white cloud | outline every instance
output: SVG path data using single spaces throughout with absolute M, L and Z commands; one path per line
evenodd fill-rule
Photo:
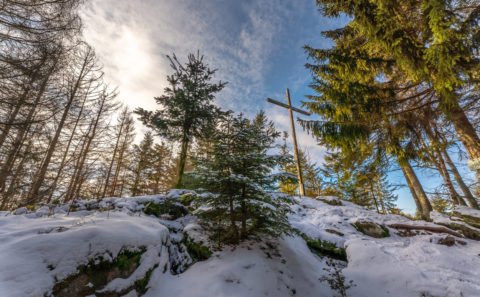
M 120 93 L 120 99 L 133 109 L 139 107 L 150 109 L 157 108 L 153 98 L 161 94 L 166 84 L 166 77 L 171 71 L 165 55 L 175 52 L 181 61 L 185 60 L 187 54 L 198 49 L 212 67 L 219 69 L 215 78 L 230 82 L 216 100 L 223 108 L 245 113 L 250 116 L 262 108 L 266 108 L 270 117 L 277 125 L 279 129 L 290 131 L 287 111 L 266 105 L 265 97 L 281 98 L 285 96 L 281 89 L 276 93 L 267 93 L 268 73 L 272 66 L 271 57 L 277 50 L 290 46 L 300 47 L 296 44 L 285 44 L 285 35 L 288 28 L 298 21 L 298 13 L 302 14 L 311 3 L 304 1 L 293 3 L 286 0 L 264 0 L 229 3 L 221 0 L 200 1 L 192 0 L 139 0 L 135 1 L 123 0 L 91 0 L 86 6 L 82 14 L 85 26 L 85 38 L 95 49 L 100 60 L 103 64 L 107 80 L 114 86 L 118 86 Z M 305 133 L 297 124 L 298 138 L 301 147 L 309 151 L 316 161 L 321 158 L 323 149 L 318 146 L 313 138 Z M 294 79 L 293 84 L 300 84 L 303 80 L 294 73 L 284 75 Z M 139 132 L 145 129 L 139 124 Z

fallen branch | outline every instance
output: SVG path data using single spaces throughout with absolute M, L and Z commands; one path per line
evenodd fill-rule
M 428 231 L 436 233 L 447 233 L 461 238 L 464 236 L 459 233 L 445 227 L 427 226 L 416 226 L 404 224 L 390 224 L 392 225 L 388 225 L 388 227 L 399 229 L 420 230 Z

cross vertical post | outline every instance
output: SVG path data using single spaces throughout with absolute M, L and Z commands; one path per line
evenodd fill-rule
M 299 183 L 299 192 L 300 196 L 305 196 L 305 191 L 303 181 L 303 176 L 299 156 L 297 144 L 295 127 L 294 122 L 292 108 L 289 89 L 287 87 L 286 92 L 287 100 L 290 120 L 293 142 L 294 151 L 294 155 L 296 163 L 298 179 Z
M 289 114 L 292 134 L 294 151 L 294 155 L 297 169 L 297 174 L 299 185 L 299 192 L 300 196 L 305 196 L 305 190 L 303 181 L 303 177 L 302 170 L 299 157 L 297 142 L 293 116 L 293 111 L 309 116 L 311 115 L 310 113 L 302 110 L 291 105 L 290 93 L 288 87 L 286 90 L 287 101 L 288 105 L 277 101 L 267 97 L 267 102 L 272 103 L 285 108 L 289 110 Z

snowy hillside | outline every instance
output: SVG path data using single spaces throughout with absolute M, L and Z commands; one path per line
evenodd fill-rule
M 80 201 L 74 205 L 46 206 L 0 213 L 0 296 L 24 297 L 29 296 L 225 296 L 342 296 L 341 290 L 332 285 L 340 281 L 348 296 L 371 297 L 395 296 L 402 297 L 436 297 L 453 296 L 480 297 L 480 229 L 476 228 L 480 212 L 458 208 L 455 218 L 433 212 L 432 218 L 441 225 L 423 221 L 413 221 L 398 215 L 380 215 L 353 204 L 330 197 L 310 198 L 293 198 L 289 220 L 294 230 L 290 236 L 247 241 L 236 247 L 226 245 L 220 251 L 214 243 L 208 243 L 208 237 L 196 218 L 180 202 L 194 193 L 176 190 L 166 195 L 130 198 L 108 198 L 101 201 Z M 344 257 L 344 248 L 349 262 L 320 257 L 325 254 L 337 259 Z

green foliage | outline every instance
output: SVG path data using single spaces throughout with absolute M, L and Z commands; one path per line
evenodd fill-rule
M 331 200 L 319 198 L 316 198 L 319 200 L 330 205 L 335 206 L 343 206 L 342 202 L 339 200 Z
M 451 201 L 440 196 L 441 195 L 437 195 L 435 196 L 430 198 L 430 201 L 432 205 L 433 210 L 434 210 L 441 213 L 448 213 L 451 209 Z
M 333 39 L 334 47 L 327 49 L 316 49 L 308 46 L 304 47 L 311 61 L 307 66 L 311 71 L 314 81 L 312 85 L 315 95 L 309 96 L 305 106 L 323 118 L 319 121 L 303 121 L 303 126 L 319 139 L 320 143 L 343 154 L 357 154 L 361 159 L 365 155 L 385 154 L 389 158 L 394 158 L 401 166 L 413 160 L 425 160 L 419 147 L 428 125 L 440 118 L 454 123 L 458 133 L 472 158 L 478 153 L 478 138 L 462 107 L 462 103 L 468 104 L 478 101 L 478 50 L 480 31 L 480 15 L 469 1 L 391 1 L 387 0 L 371 1 L 354 0 L 350 1 L 318 0 L 317 4 L 325 16 L 337 17 L 343 14 L 350 16 L 350 22 L 342 28 L 323 32 L 324 36 Z M 421 205 L 427 206 L 426 197 L 420 195 Z M 347 182 L 346 187 L 348 191 L 356 188 Z M 428 217 L 428 209 L 422 209 L 422 215 Z
M 210 145 L 194 160 L 195 170 L 193 174 L 199 182 L 199 187 L 211 192 L 197 198 L 196 204 L 205 206 L 197 213 L 214 231 L 214 239 L 218 242 L 236 243 L 254 233 L 259 232 L 278 235 L 287 230 L 289 226 L 285 215 L 288 209 L 285 203 L 287 199 L 280 195 L 271 195 L 266 191 L 275 189 L 278 175 L 272 174 L 274 168 L 283 162 L 284 156 L 267 154 L 274 146 L 275 139 L 279 136 L 272 123 L 267 121 L 265 115 L 262 111 L 253 120 L 249 120 L 240 115 L 219 120 L 216 131 L 212 131 Z
M 134 285 L 137 292 L 141 294 L 145 294 L 146 293 L 148 289 L 147 286 L 150 280 L 152 271 L 158 267 L 158 264 L 155 264 L 153 268 L 149 269 L 146 273 L 145 277 L 136 281 Z
M 375 210 L 380 213 L 385 213 L 389 212 L 394 208 L 397 197 L 393 192 L 396 188 L 390 185 L 387 179 L 386 172 L 388 164 L 383 157 L 367 155 L 365 156 L 338 152 L 336 153 L 328 153 L 325 157 L 324 165 L 321 169 L 324 190 L 322 194 L 337 196 L 341 199 L 355 203 Z M 330 201 L 323 201 L 327 203 L 337 203 Z
M 310 238 L 303 233 L 302 236 L 307 244 L 307 245 L 312 252 L 321 257 L 327 257 L 335 259 L 344 261 L 348 261 L 346 252 L 344 248 L 338 248 L 335 243 L 332 243 L 325 241 L 319 239 L 317 240 Z
M 202 261 L 206 260 L 211 257 L 212 253 L 208 247 L 203 245 L 202 242 L 197 243 L 193 239 L 189 237 L 187 233 L 184 233 L 182 243 L 186 246 L 187 250 L 187 251 L 194 262 Z
M 377 224 L 372 222 L 358 221 L 352 224 L 352 226 L 353 226 L 360 232 L 367 235 L 372 237 L 379 238 L 389 237 L 390 235 L 389 229 L 382 225 Z
M 159 135 L 168 140 L 181 143 L 181 150 L 179 158 L 179 170 L 177 187 L 183 185 L 183 176 L 188 150 L 192 141 L 201 136 L 202 128 L 209 125 L 222 113 L 218 107 L 213 103 L 216 93 L 220 92 L 225 86 L 225 82 L 211 83 L 216 70 L 210 69 L 198 52 L 197 55 L 192 54 L 188 55 L 188 60 L 183 66 L 178 60 L 175 54 L 171 57 L 167 56 L 171 63 L 173 74 L 167 77 L 169 86 L 165 88 L 162 96 L 155 98 L 156 102 L 160 105 L 160 109 L 153 112 L 138 107 L 135 111 L 140 116 L 140 120 L 148 127 L 154 130 Z
M 179 205 L 176 199 L 165 199 L 162 203 L 144 202 L 145 207 L 143 212 L 148 215 L 153 215 L 160 218 L 163 215 L 167 215 L 171 216 L 171 219 L 176 219 L 185 215 L 188 214 L 188 210 L 183 205 Z
M 127 278 L 140 263 L 141 255 L 146 251 L 146 247 L 140 247 L 139 250 L 133 251 L 122 249 L 113 261 L 104 260 L 102 257 L 90 260 L 88 264 L 84 265 L 80 265 L 77 269 L 78 273 L 70 276 L 63 280 L 56 283 L 52 290 L 55 296 L 72 296 L 72 294 L 76 294 L 80 296 L 84 296 L 94 294 L 95 290 L 99 290 L 105 286 L 112 275 L 118 275 L 115 277 L 120 277 Z M 92 288 L 86 286 L 87 282 L 93 284 Z M 116 272 L 113 270 L 119 268 Z

